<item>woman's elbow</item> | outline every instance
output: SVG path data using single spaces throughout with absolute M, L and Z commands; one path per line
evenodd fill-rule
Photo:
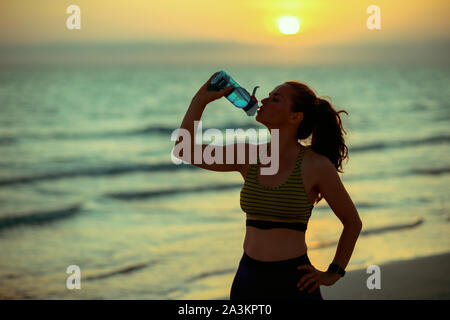
M 362 229 L 362 227 L 363 225 L 361 220 L 358 215 L 357 217 L 352 218 L 344 221 L 343 222 L 344 227 L 353 229 L 358 231 L 358 234 Z
M 359 231 L 359 233 L 362 229 L 363 225 L 362 220 L 358 217 L 356 222 L 355 223 Z

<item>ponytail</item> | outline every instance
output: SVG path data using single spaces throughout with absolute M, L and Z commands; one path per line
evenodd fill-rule
M 311 149 L 318 153 L 326 156 L 333 164 L 337 170 L 337 171 L 342 173 L 342 160 L 348 157 L 348 149 L 345 144 L 344 135 L 346 132 L 342 125 L 342 121 L 339 114 L 342 112 L 348 115 L 348 113 L 344 110 L 336 111 L 330 103 L 329 101 L 318 97 L 313 108 L 314 114 L 311 144 Z
M 348 157 L 348 149 L 345 144 L 344 133 L 346 134 L 339 114 L 343 112 L 348 115 L 345 110 L 336 111 L 328 100 L 317 97 L 315 93 L 306 85 L 297 81 L 289 81 L 284 83 L 293 86 L 295 93 L 292 99 L 292 110 L 296 112 L 301 112 L 305 115 L 298 128 L 297 137 L 300 140 L 305 140 L 311 136 L 311 141 L 310 148 L 316 152 L 325 156 L 332 162 L 338 172 L 343 173 L 342 168 L 342 161 Z
M 338 172 L 343 173 L 342 166 L 342 161 L 346 158 L 348 159 L 348 149 L 345 143 L 344 134 L 346 134 L 339 114 L 343 112 L 348 115 L 345 110 L 336 111 L 329 101 L 318 97 L 307 85 L 297 81 L 289 81 L 284 83 L 293 87 L 295 92 L 292 98 L 292 111 L 297 112 L 302 112 L 304 116 L 297 130 L 297 136 L 298 140 L 303 140 L 307 139 L 311 136 L 310 148 L 317 153 L 325 156 L 330 160 Z M 323 197 L 320 193 L 316 203 L 318 203 Z

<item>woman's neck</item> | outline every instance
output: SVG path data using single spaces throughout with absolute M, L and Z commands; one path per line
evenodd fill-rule
M 297 152 L 300 146 L 295 134 L 289 130 L 279 130 L 278 133 L 278 145 L 280 157 L 280 159 L 282 159 L 286 157 L 290 157 L 293 152 Z M 271 138 L 272 136 L 272 130 L 274 129 L 270 129 Z M 277 147 L 274 144 L 273 147 Z M 272 149 L 272 145 L 271 143 L 271 147 Z

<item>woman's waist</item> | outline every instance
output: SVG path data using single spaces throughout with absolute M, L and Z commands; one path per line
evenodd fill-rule
M 297 277 L 299 271 L 298 266 L 307 264 L 312 265 L 306 253 L 301 255 L 296 256 L 291 258 L 283 259 L 266 259 L 254 258 L 248 254 L 244 251 L 243 255 L 240 262 L 244 264 L 249 267 L 253 267 L 261 270 L 274 272 L 281 273 L 286 276 L 289 274 L 293 275 L 294 272 Z M 278 276 L 276 280 L 280 280 Z
M 249 255 L 256 259 L 266 261 L 283 260 L 293 258 L 304 254 L 307 252 L 307 248 L 305 240 L 305 233 L 301 231 L 286 229 L 272 229 L 264 230 L 246 226 L 246 233 L 244 243 L 244 251 Z

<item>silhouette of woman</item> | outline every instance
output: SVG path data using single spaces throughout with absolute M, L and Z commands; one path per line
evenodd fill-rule
M 232 163 L 193 164 L 204 169 L 216 171 L 239 171 L 244 180 L 240 195 L 240 206 L 246 214 L 246 231 L 244 243 L 244 251 L 231 287 L 230 300 L 263 298 L 276 299 L 322 299 L 320 285 L 330 286 L 345 274 L 345 269 L 350 259 L 362 227 L 362 223 L 358 213 L 337 172 L 342 172 L 342 161 L 349 156 L 343 137 L 344 131 L 339 113 L 347 111 L 336 111 L 328 101 L 319 97 L 306 85 L 298 81 L 288 81 L 274 88 L 267 98 L 263 99 L 255 120 L 267 127 L 271 135 L 277 130 L 279 139 L 265 145 L 234 144 L 221 147 L 225 159 L 228 152 L 232 152 L 236 160 Z M 305 237 L 308 222 L 313 208 L 323 197 L 344 226 L 334 258 L 327 271 L 320 271 L 313 266 L 308 258 Z M 217 92 L 206 90 L 213 75 L 198 91 L 193 98 L 180 127 L 188 131 L 191 137 L 195 137 L 194 121 L 199 121 L 207 104 L 229 93 L 233 88 L 229 87 Z M 263 175 L 261 169 L 267 166 L 258 159 L 257 163 L 250 163 L 249 156 L 251 148 L 256 148 L 260 156 L 262 146 L 272 154 L 274 150 L 279 152 L 279 164 L 277 174 Z M 194 159 L 195 139 L 191 138 L 189 150 L 184 150 L 182 155 L 173 155 L 185 161 Z M 241 146 L 245 149 L 245 164 L 238 163 L 237 156 Z M 299 143 L 310 139 L 311 143 L 307 146 Z M 208 145 L 202 145 L 201 151 Z M 178 138 L 176 145 L 181 142 Z

